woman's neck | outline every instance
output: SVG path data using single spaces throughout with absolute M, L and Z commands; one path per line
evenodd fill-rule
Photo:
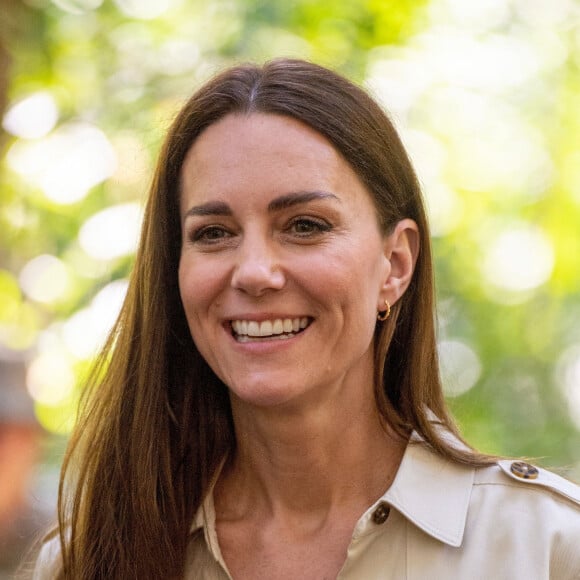
M 236 453 L 216 486 L 215 499 L 219 516 L 229 520 L 248 517 L 278 518 L 305 517 L 321 522 L 344 510 L 360 513 L 385 492 L 394 477 L 403 454 L 406 442 L 384 427 L 376 410 L 371 387 L 364 392 L 359 389 L 356 397 L 340 399 L 285 412 L 279 410 L 251 408 L 238 401 L 232 401 L 237 442 Z

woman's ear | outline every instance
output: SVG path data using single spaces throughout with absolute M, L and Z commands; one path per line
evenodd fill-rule
M 419 228 L 414 220 L 404 219 L 397 223 L 390 235 L 385 236 L 384 245 L 385 258 L 389 261 L 390 265 L 386 279 L 381 290 L 380 297 L 381 302 L 378 306 L 378 310 L 384 310 L 385 299 L 392 305 L 402 296 L 410 284 L 419 252 L 420 246 Z

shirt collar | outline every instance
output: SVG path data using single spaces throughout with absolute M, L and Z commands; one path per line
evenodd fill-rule
M 434 452 L 414 433 L 411 438 L 395 478 L 391 486 L 380 500 L 386 502 L 396 509 L 415 525 L 431 536 L 451 546 L 457 547 L 461 545 L 465 528 L 470 498 L 474 479 L 475 469 L 457 463 L 442 457 Z M 458 447 L 464 445 L 450 433 L 444 433 L 445 439 Z

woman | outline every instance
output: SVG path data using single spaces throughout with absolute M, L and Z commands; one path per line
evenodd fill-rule
M 63 466 L 63 482 L 74 472 L 73 487 L 61 486 L 58 537 L 46 543 L 37 566 L 37 577 L 92 578 L 316 579 L 441 578 L 579 578 L 580 494 L 577 487 L 543 470 L 478 454 L 461 440 L 445 407 L 438 375 L 429 233 L 416 176 L 392 124 L 369 95 L 333 72 L 303 61 L 277 60 L 262 66 L 237 66 L 212 79 L 189 100 L 174 122 L 162 150 L 146 212 L 140 248 L 124 308 L 94 374 L 93 386 Z

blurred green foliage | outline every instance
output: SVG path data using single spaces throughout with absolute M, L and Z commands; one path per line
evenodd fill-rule
M 76 352 L 73 341 L 92 331 L 98 291 L 129 275 L 132 251 L 105 256 L 83 241 L 83 226 L 103 209 L 143 201 L 161 138 L 181 102 L 210 74 L 235 61 L 297 55 L 330 66 L 367 85 L 391 110 L 418 168 L 433 221 L 444 375 L 451 405 L 468 439 L 487 452 L 544 457 L 547 465 L 580 467 L 580 227 L 580 108 L 580 7 L 577 1 L 563 2 L 548 15 L 517 0 L 505 3 L 399 0 L 368 0 L 267 2 L 263 0 L 142 0 L 26 0 L 0 0 L 1 107 L 5 103 L 0 172 L 0 353 L 18 353 L 29 367 L 29 389 L 35 399 L 37 417 L 46 430 L 62 434 L 70 430 L 78 388 L 91 357 L 90 347 Z M 56 108 L 55 122 L 41 136 L 20 135 L 24 117 L 41 114 L 40 126 L 49 117 L 51 102 Z M 100 172 L 79 191 L 71 181 L 95 168 L 81 154 L 89 149 Z M 45 103 L 16 116 L 16 104 L 38 93 L 50 96 Z M 96 232 L 103 247 L 124 227 L 108 225 Z M 72 139 L 79 126 L 93 141 L 82 147 Z M 58 385 L 41 379 L 48 374 L 63 378 Z M 42 162 L 48 166 L 34 179 L 35 166 Z M 101 161 L 112 153 L 116 160 L 113 167 Z M 57 257 L 56 264 L 44 258 L 28 268 L 36 257 Z M 70 185 L 72 197 L 57 197 Z

